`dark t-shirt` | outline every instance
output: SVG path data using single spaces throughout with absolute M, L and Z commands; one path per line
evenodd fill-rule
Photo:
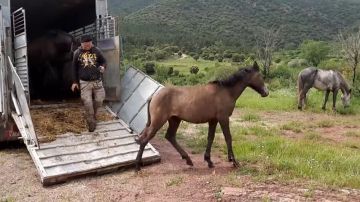
M 102 53 L 98 48 L 94 47 L 91 48 L 91 49 L 87 51 L 80 48 L 75 51 L 74 54 L 73 61 L 74 77 L 75 81 L 73 82 L 77 82 L 80 80 L 89 81 L 100 80 L 101 78 L 101 73 L 99 67 L 100 66 L 104 66 L 105 68 L 106 61 Z

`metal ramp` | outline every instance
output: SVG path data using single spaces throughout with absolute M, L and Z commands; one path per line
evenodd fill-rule
M 129 166 L 133 164 L 139 148 L 138 144 L 134 140 L 135 134 L 130 132 L 128 128 L 122 124 L 120 120 L 111 121 L 98 123 L 97 130 L 91 133 L 87 132 L 76 134 L 71 133 L 60 136 L 53 142 L 41 144 L 41 148 L 30 148 L 29 152 L 36 165 L 41 178 L 41 182 L 45 185 L 53 184 L 66 181 L 76 176 L 94 173 L 101 173 L 110 172 L 119 168 Z M 145 149 L 143 157 L 143 162 L 148 164 L 160 161 L 160 154 L 149 144 Z
M 148 119 L 147 112 L 148 99 L 162 88 L 163 86 L 141 71 L 133 67 L 129 67 L 124 76 L 121 82 L 121 95 L 120 102 L 109 103 L 111 110 L 127 124 L 132 129 L 139 134 L 144 129 Z
M 35 132 L 25 94 L 25 89 L 9 57 L 9 62 L 12 74 L 13 86 L 11 94 L 13 103 L 15 110 L 12 114 L 12 117 L 18 127 L 23 140 L 36 166 L 42 182 L 44 185 L 48 185 L 66 181 L 71 178 L 87 174 L 109 172 L 117 169 L 121 167 L 126 167 L 134 164 L 139 147 L 134 138 L 137 134 L 133 132 L 121 118 L 116 120 L 103 122 L 98 123 L 97 129 L 93 133 L 85 132 L 78 134 L 65 134 L 57 137 L 55 141 L 48 143 L 38 143 L 38 139 Z M 160 161 L 160 154 L 148 143 L 143 155 L 143 163 L 148 164 Z M 108 108 L 107 108 L 110 114 L 117 115 Z M 132 91 L 132 94 L 135 93 L 138 91 Z M 144 99 L 141 103 L 146 103 Z

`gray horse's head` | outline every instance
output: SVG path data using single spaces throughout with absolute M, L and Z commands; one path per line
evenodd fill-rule
M 350 105 L 351 92 L 351 88 L 348 93 L 344 93 L 341 97 L 342 102 L 344 107 L 349 107 Z

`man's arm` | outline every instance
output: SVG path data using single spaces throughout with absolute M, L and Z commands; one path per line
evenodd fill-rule
M 97 60 L 97 61 L 100 67 L 101 66 L 102 66 L 106 68 L 106 60 L 102 52 L 99 48 L 96 48 Z

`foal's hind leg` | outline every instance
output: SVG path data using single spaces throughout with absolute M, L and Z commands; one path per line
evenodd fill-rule
M 211 160 L 211 154 L 210 156 L 212 144 L 214 140 L 216 127 L 217 125 L 217 121 L 210 121 L 209 124 L 208 137 L 208 141 L 206 151 L 204 156 L 204 160 L 208 162 L 208 166 L 209 168 L 213 168 L 213 162 Z
M 166 121 L 166 119 L 164 120 L 156 120 L 152 121 L 150 126 L 146 126 L 139 138 L 135 139 L 135 140 L 140 146 L 136 159 L 135 163 L 136 167 L 136 171 L 139 171 L 142 159 L 142 157 L 145 147 L 149 141 L 153 138 L 158 130 L 163 126 Z
M 176 117 L 173 117 L 168 120 L 169 126 L 168 130 L 167 131 L 165 137 L 174 147 L 180 154 L 182 158 L 182 159 L 186 159 L 186 163 L 191 166 L 193 166 L 193 163 L 189 156 L 181 147 L 177 142 L 176 139 L 176 132 L 178 128 L 181 121 L 180 119 Z

